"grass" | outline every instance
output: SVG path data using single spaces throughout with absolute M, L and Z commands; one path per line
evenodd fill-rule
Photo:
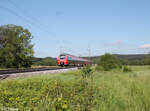
M 0 109 L 5 108 L 17 108 L 22 111 L 24 110 L 39 111 L 149 111 L 150 109 L 150 70 L 149 66 L 132 66 L 132 72 L 123 72 L 118 70 L 108 71 L 94 71 L 94 73 L 90 72 L 94 76 L 83 76 L 82 71 L 75 71 L 64 73 L 52 75 L 46 75 L 34 77 L 22 78 L 18 78 L 14 80 L 4 80 L 0 82 Z
M 0 70 L 6 70 L 6 68 L 0 68 Z

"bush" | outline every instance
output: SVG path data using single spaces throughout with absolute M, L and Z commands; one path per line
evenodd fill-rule
M 123 72 L 132 72 L 132 69 L 130 67 L 124 66 L 123 68 Z
M 95 70 L 98 71 L 103 71 L 104 70 L 103 67 L 102 67 L 98 65 L 99 66 L 96 66 Z
M 102 68 L 98 68 L 96 69 L 101 69 L 105 71 L 109 71 L 113 69 L 121 68 L 122 67 L 121 63 L 115 56 L 108 53 L 106 53 L 106 54 L 100 57 L 100 60 L 97 67 L 101 67 Z
M 57 60 L 49 59 L 42 59 L 42 60 L 35 62 L 34 61 L 34 65 L 49 66 L 56 66 L 57 64 Z
M 146 65 L 150 65 L 150 57 L 149 57 L 145 59 L 144 62 Z
M 61 74 L 51 75 L 45 75 L 37 77 L 12 79 L 0 81 L 0 111 L 9 110 L 9 108 L 16 108 L 20 111 L 149 111 L 150 107 L 150 100 L 149 96 L 150 90 L 150 76 L 148 70 L 144 71 L 146 67 L 139 68 L 146 73 L 139 76 L 135 75 L 138 74 L 139 70 L 135 70 L 135 73 L 130 73 L 126 75 L 123 75 L 118 72 L 118 73 L 112 71 L 108 72 L 94 72 L 92 75 L 92 71 L 89 71 L 89 69 L 83 69 L 87 71 L 80 72 L 82 71 L 75 71 Z M 82 77 L 81 73 L 85 72 L 89 72 L 91 76 L 87 76 L 87 78 Z M 84 83 L 83 80 L 84 79 Z
M 85 77 L 89 77 L 92 71 L 92 70 L 90 66 L 86 66 L 82 68 L 82 77 L 84 78 Z

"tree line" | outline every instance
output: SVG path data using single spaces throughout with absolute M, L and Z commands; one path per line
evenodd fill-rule
M 49 59 L 50 58 L 42 59 L 39 61 L 33 61 L 34 56 L 33 58 L 34 53 L 33 46 L 34 46 L 31 42 L 31 41 L 33 37 L 29 30 L 24 28 L 21 26 L 14 25 L 10 24 L 6 25 L 0 26 L 0 67 L 5 68 L 24 68 L 31 67 L 32 64 L 37 65 L 47 65 L 45 66 L 57 65 L 57 60 Z M 125 59 L 120 59 L 110 54 L 104 54 L 106 55 L 97 58 L 91 59 L 92 62 L 99 65 L 102 64 L 106 64 L 111 66 L 109 67 L 118 67 L 122 64 L 123 65 L 150 65 L 150 57 L 148 57 L 144 59 L 129 59 L 131 60 Z M 112 64 L 107 64 L 108 61 L 109 62 Z M 106 60 L 107 62 L 105 62 Z M 102 61 L 103 60 L 105 61 Z
M 30 65 L 37 65 L 48 66 L 52 66 L 57 65 L 57 60 L 52 58 L 42 58 L 38 60 L 38 58 L 34 57 L 34 53 L 33 46 L 34 46 L 31 42 L 31 41 L 33 38 L 32 34 L 30 33 L 28 29 L 26 29 L 21 26 L 13 25 L 14 24 L 10 24 L 6 25 L 0 26 L 0 67 L 3 68 L 27 68 L 32 66 Z
M 150 57 L 143 59 L 130 60 L 126 59 L 120 59 L 120 62 L 124 65 L 150 65 Z
M 126 65 L 150 65 L 150 55 L 149 54 L 145 55 L 140 54 L 142 55 L 118 55 L 110 54 L 113 56 L 119 61 L 120 61 L 121 64 Z M 95 57 L 89 57 L 91 58 L 86 57 L 86 59 L 88 59 L 92 61 L 94 65 L 95 64 L 99 64 L 100 58 L 104 56 L 97 56 Z
M 148 57 L 142 60 L 133 60 L 135 61 L 131 60 L 131 61 L 124 59 L 119 59 L 114 55 L 107 53 L 102 56 L 100 56 L 99 60 L 98 60 L 96 69 L 99 70 L 109 71 L 113 69 L 123 69 L 124 72 L 128 72 L 131 71 L 129 72 L 133 71 L 128 67 L 125 65 L 150 65 L 150 57 Z

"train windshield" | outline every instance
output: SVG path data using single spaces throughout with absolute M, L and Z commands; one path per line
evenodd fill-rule
M 65 55 L 61 55 L 60 58 L 61 59 L 65 59 L 66 56 Z

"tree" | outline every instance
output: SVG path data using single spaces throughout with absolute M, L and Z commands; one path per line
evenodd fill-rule
M 120 62 L 115 56 L 108 53 L 106 53 L 106 54 L 100 57 L 100 60 L 98 64 L 98 67 L 102 67 L 100 68 L 106 71 L 108 71 L 116 68 L 120 68 L 121 67 L 121 63 Z
M 34 64 L 35 65 L 48 66 L 56 66 L 57 64 L 57 60 L 54 60 L 49 58 L 45 58 L 39 61 L 35 61 Z
M 150 65 L 150 57 L 149 57 L 145 59 L 144 60 L 145 65 Z
M 126 59 L 120 59 L 121 64 L 125 65 L 129 65 L 130 61 Z
M 24 27 L 13 25 L 3 25 L 5 26 L 0 26 L 0 67 L 13 68 L 30 67 L 32 63 L 31 61 L 31 57 L 33 57 L 33 45 L 31 43 L 32 36 L 30 32 L 26 29 L 22 28 Z

